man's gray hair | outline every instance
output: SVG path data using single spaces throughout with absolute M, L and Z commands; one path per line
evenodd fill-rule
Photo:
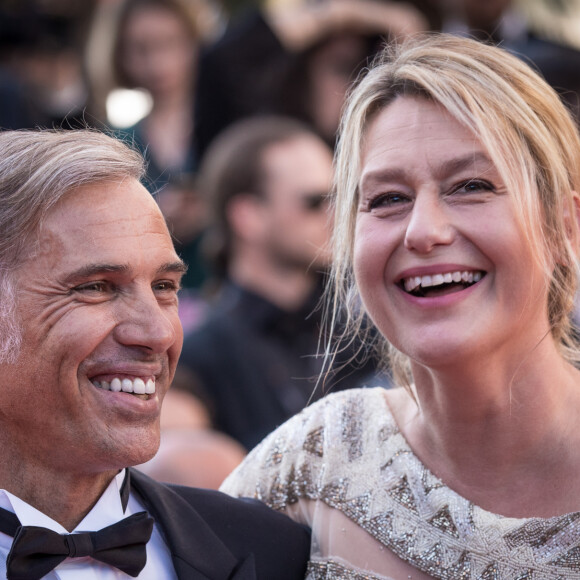
M 139 154 L 120 141 L 95 130 L 45 130 L 0 132 L 0 363 L 15 361 L 20 345 L 21 334 L 16 314 L 16 294 L 11 273 L 18 267 L 26 253 L 34 243 L 44 216 L 61 198 L 76 189 L 87 184 L 111 181 L 119 182 L 127 178 L 142 179 L 145 172 L 144 161 Z

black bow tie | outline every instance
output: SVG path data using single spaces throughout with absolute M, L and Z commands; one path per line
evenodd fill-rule
M 0 507 L 0 531 L 15 537 L 7 559 L 7 580 L 36 580 L 43 577 L 68 557 L 90 557 L 117 568 L 133 577 L 137 577 L 146 563 L 146 545 L 152 534 L 154 520 L 145 512 L 139 512 L 112 525 L 95 532 L 86 532 L 70 534 L 60 534 L 46 528 L 31 526 L 22 526 L 16 515 Z

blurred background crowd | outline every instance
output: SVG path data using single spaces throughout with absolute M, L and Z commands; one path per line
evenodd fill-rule
M 446 31 L 501 45 L 536 67 L 580 119 L 580 0 L 262 0 L 140 0 L 0 0 L 0 128 L 88 127 L 111 132 L 142 150 L 149 163 L 147 186 L 165 214 L 180 255 L 189 264 L 179 307 L 186 337 L 181 363 L 162 415 L 163 438 L 160 453 L 141 469 L 162 480 L 215 488 L 258 441 L 289 417 L 330 390 L 389 384 L 389 374 L 356 338 L 345 339 L 324 380 L 319 380 L 326 341 L 320 338 L 324 281 L 330 258 L 328 244 L 332 228 L 328 213 L 332 176 L 332 159 L 341 108 L 348 88 L 386 42 L 400 42 L 408 36 L 427 31 Z

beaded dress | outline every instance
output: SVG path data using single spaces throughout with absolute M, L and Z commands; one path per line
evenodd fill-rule
M 313 534 L 312 549 L 307 578 L 311 580 L 347 580 L 402 579 L 393 575 L 393 559 L 400 558 L 431 577 L 446 580 L 580 580 L 580 512 L 552 518 L 508 518 L 485 511 L 454 492 L 428 470 L 413 453 L 400 432 L 388 407 L 383 388 L 349 390 L 329 395 L 291 419 L 265 439 L 225 481 L 222 490 L 231 495 L 255 497 L 311 527 Z

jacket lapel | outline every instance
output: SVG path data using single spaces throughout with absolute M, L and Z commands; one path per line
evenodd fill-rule
M 222 542 L 212 527 L 204 521 L 191 504 L 169 487 L 158 483 L 136 470 L 131 469 L 131 482 L 132 490 L 137 493 L 145 506 L 160 527 L 171 553 L 177 575 L 180 580 L 255 580 L 256 576 L 253 556 L 251 555 L 241 563 Z M 213 522 L 213 528 L 219 523 Z

